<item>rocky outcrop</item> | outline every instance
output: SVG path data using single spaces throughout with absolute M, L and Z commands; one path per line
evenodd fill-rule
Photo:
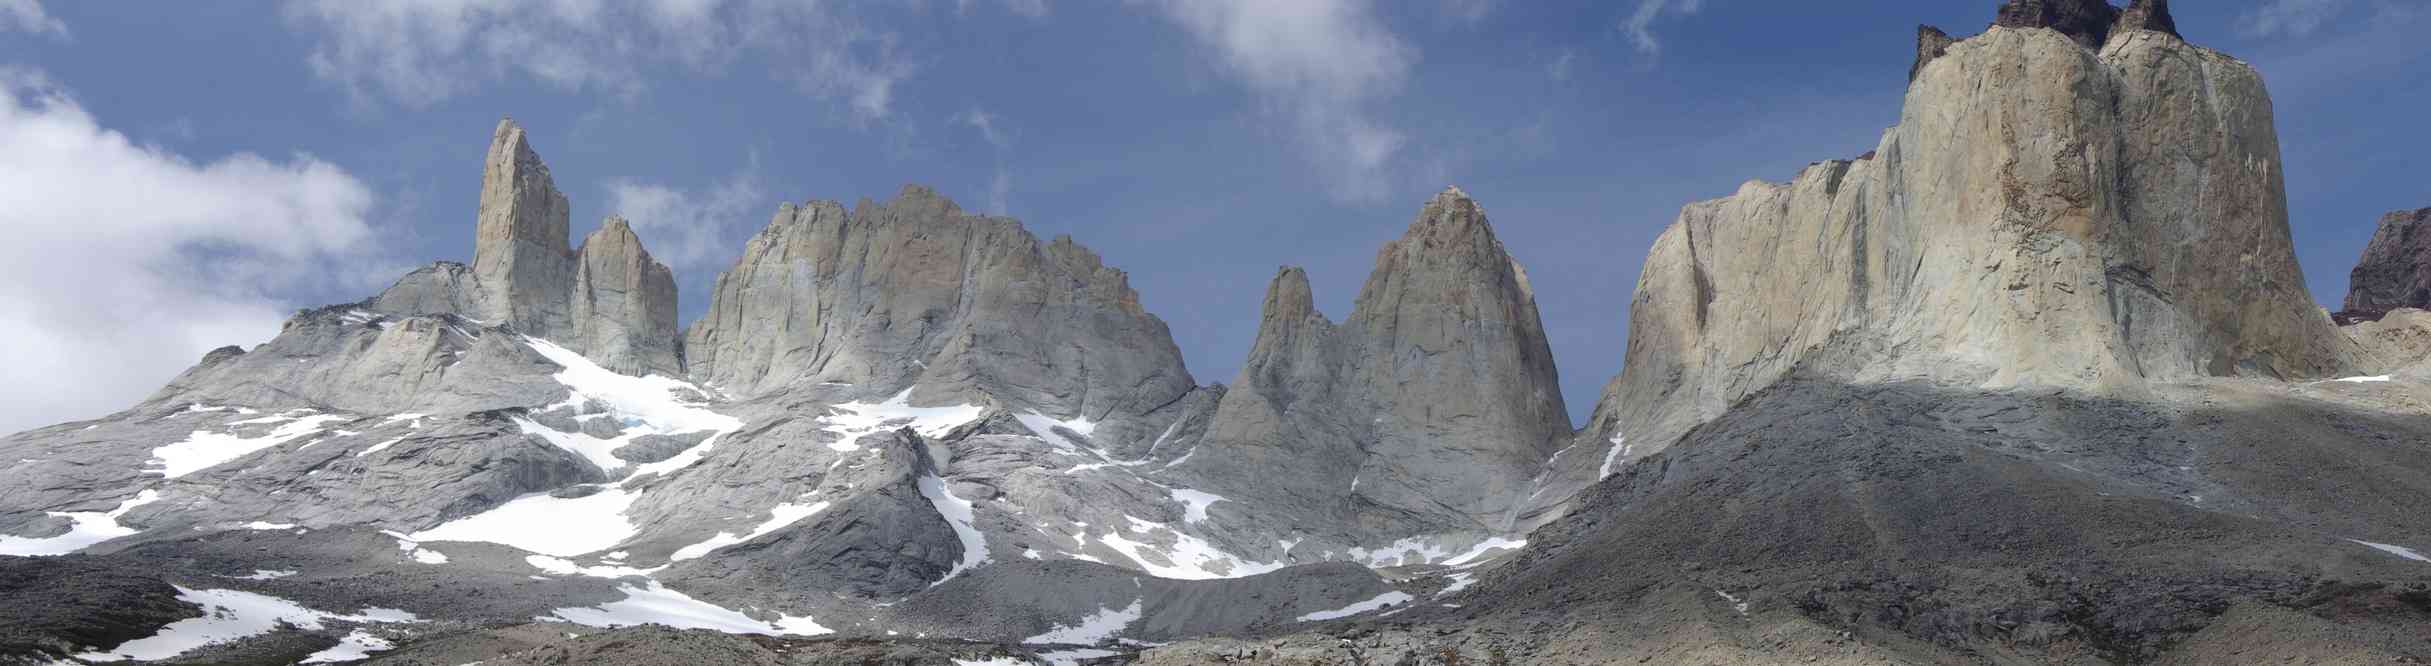
M 1948 47 L 1957 41 L 1940 29 L 1929 25 L 1919 25 L 1918 30 L 1916 55 L 1907 78 L 1912 84 L 1917 76 L 1929 62 L 1946 54 Z
M 651 257 L 625 219 L 611 216 L 576 249 L 568 248 L 568 204 L 520 125 L 507 118 L 498 124 L 485 163 L 473 265 L 441 261 L 408 274 L 363 307 L 393 317 L 453 315 L 473 320 L 476 325 L 502 325 L 573 349 L 619 373 L 684 375 L 673 272 Z
M 735 267 L 719 276 L 709 311 L 688 332 L 686 351 L 692 377 L 737 397 L 761 396 L 824 383 L 853 384 L 872 399 L 918 385 L 920 402 L 999 403 L 1016 410 L 1097 420 L 1111 413 L 1141 414 L 1171 403 L 1195 388 L 1164 322 L 1144 310 L 1126 275 L 1068 237 L 1042 243 L 1013 219 L 967 214 L 952 201 L 923 186 L 907 186 L 889 203 L 862 202 L 850 210 L 830 200 L 783 206 L 767 228 L 749 242 Z
M 2149 381 L 2225 375 L 2291 379 L 2330 376 L 2350 368 L 2349 350 L 2308 295 L 2292 249 L 2272 106 L 2257 72 L 2237 60 L 2159 32 L 2130 29 L 2086 49 L 2094 4 L 2016 2 L 2003 12 L 2003 26 L 2027 16 L 2060 31 L 1999 27 L 1947 47 L 1947 54 L 1924 65 L 1907 94 L 1901 124 L 1886 132 L 1874 159 L 1811 165 L 1788 184 L 1749 182 L 1731 197 L 1689 205 L 1654 245 L 1634 294 L 1624 372 L 1607 387 L 1576 451 L 1562 462 L 1571 483 L 1588 483 L 1668 444 L 1689 428 L 1796 371 L 1861 382 L 1909 379 L 1976 386 L 2059 386 L 2099 394 L 2133 393 Z M 2143 4 L 2147 22 L 2166 11 Z
M 676 287 L 671 270 L 651 257 L 625 220 L 611 216 L 600 229 L 587 238 L 578 253 L 569 311 L 574 328 L 568 337 L 581 345 L 580 350 L 603 366 L 630 374 L 656 373 L 674 377 L 683 376 L 676 323 Z
M 2024 29 L 2048 28 L 2063 34 L 2086 48 L 2099 49 L 2105 44 L 2112 28 L 2117 23 L 2120 11 L 2103 0 L 2008 0 L 1998 10 L 1993 26 Z
M 965 556 L 963 543 L 920 486 L 934 482 L 937 471 L 920 436 L 907 430 L 864 437 L 861 444 L 875 449 L 874 455 L 833 479 L 840 494 L 810 516 L 770 534 L 719 549 L 699 559 L 679 562 L 666 578 L 669 582 L 775 607 L 801 606 L 836 594 L 865 599 L 895 599 L 941 581 Z
M 2163 33 L 2179 37 L 2174 19 L 2170 12 L 2167 0 L 2132 0 L 2129 6 L 2121 11 L 2114 31 L 2143 30 Z
M 530 143 L 523 128 L 510 118 L 499 122 L 485 160 L 475 250 L 474 273 L 481 288 L 483 309 L 475 318 L 515 324 L 527 333 L 550 338 L 560 337 L 570 326 L 567 296 L 573 286 L 576 258 L 569 250 L 569 201 L 555 186 L 548 169 Z
M 2392 212 L 2380 218 L 2376 231 L 2350 275 L 2349 289 L 2340 317 L 2350 319 L 2376 319 L 2385 313 L 2402 308 L 2431 309 L 2431 207 L 2417 210 Z
M 1402 521 L 1419 528 L 1499 531 L 1547 453 L 1570 433 L 1553 363 L 1527 277 L 1496 238 L 1482 208 L 1456 187 L 1434 197 L 1403 237 L 1384 246 L 1350 316 L 1337 326 L 1314 309 L 1306 275 L 1296 267 L 1280 270 L 1268 291 L 1257 340 L 1187 470 L 1206 479 L 1217 492 L 1261 496 L 1294 496 L 1310 507 L 1345 507 L 1373 526 Z

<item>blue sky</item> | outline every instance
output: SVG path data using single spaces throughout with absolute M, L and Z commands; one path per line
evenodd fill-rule
M 1785 179 L 1807 162 L 1860 155 L 1895 121 L 1918 22 L 1972 35 L 1991 18 L 1994 1 L 1818 3 L 1735 0 L 1248 0 L 789 2 L 770 0 L 329 1 L 141 3 L 0 0 L 0 146 L 0 224 L 19 240 L 0 253 L 0 343 L 14 348 L 0 431 L 101 414 L 132 404 L 215 345 L 265 341 L 289 310 L 365 297 L 419 263 L 469 259 L 482 151 L 501 114 L 523 121 L 573 203 L 577 235 L 613 212 L 632 218 L 651 250 L 677 269 L 686 323 L 705 308 L 709 284 L 783 200 L 886 198 L 907 182 L 931 184 L 971 209 L 1015 215 L 1043 237 L 1069 233 L 1130 273 L 1148 307 L 1167 320 L 1200 382 L 1230 382 L 1253 337 L 1265 283 L 1279 264 L 1306 266 L 1326 314 L 1345 317 L 1379 245 L 1398 235 L 1431 193 L 1455 183 L 1479 199 L 1534 282 L 1573 413 L 1584 414 L 1622 358 L 1628 301 L 1645 249 L 1685 202 L 1725 195 L 1746 179 Z M 2379 213 L 2431 204 L 2430 86 L 2431 6 L 2414 0 L 2224 0 L 2179 8 L 2182 33 L 2257 64 L 2275 92 L 2296 239 L 2312 290 L 2333 304 Z

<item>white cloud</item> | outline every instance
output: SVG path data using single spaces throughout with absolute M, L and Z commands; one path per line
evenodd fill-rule
M 989 186 L 989 213 L 997 215 L 1009 214 L 1009 199 L 1011 187 L 1011 179 L 1006 161 L 1011 147 L 1010 137 L 998 127 L 996 117 L 982 109 L 974 108 L 954 117 L 954 122 L 969 126 L 976 130 L 996 150 L 996 162 Z
M 1153 5 L 1212 52 L 1222 71 L 1243 83 L 1271 112 L 1287 119 L 1311 160 L 1339 199 L 1377 202 L 1387 193 L 1389 162 L 1406 143 L 1403 133 L 1377 117 L 1375 106 L 1401 89 L 1418 59 L 1418 52 L 1385 26 L 1369 0 L 1156 0 Z
M 1692 15 L 1700 11 L 1704 0 L 1640 0 L 1638 7 L 1619 27 L 1630 39 L 1633 45 L 1640 54 L 1651 57 L 1661 55 L 1662 43 L 1652 29 L 1654 22 L 1664 14 L 1681 15 Z
M 0 246 L 0 345 L 10 362 L 0 365 L 0 433 L 103 414 L 130 406 L 216 346 L 263 341 L 275 334 L 294 306 L 280 295 L 302 293 L 325 283 L 361 280 L 348 266 L 374 263 L 366 217 L 374 198 L 367 187 L 340 168 L 302 154 L 279 161 L 244 152 L 205 163 L 133 140 L 102 125 L 61 88 L 35 70 L 0 68 L 0 184 L 0 224 L 10 238 Z
M 703 189 L 683 189 L 629 179 L 612 180 L 606 184 L 609 211 L 626 218 L 654 257 L 679 272 L 722 269 L 740 243 L 735 240 L 752 220 L 763 217 L 773 209 L 760 179 L 756 155 L 745 168 Z
M 1455 22 L 1474 23 L 1482 20 L 1492 12 L 1496 0 L 1440 0 L 1443 17 Z
M 19 31 L 40 35 L 46 34 L 64 39 L 70 36 L 65 23 L 47 14 L 38 0 L 0 0 L 0 33 Z
M 894 38 L 822 3 L 781 0 L 652 0 L 614 3 L 598 0 L 289 0 L 285 13 L 291 26 L 315 39 L 307 62 L 316 75 L 345 87 L 360 102 L 385 100 L 417 109 L 516 75 L 564 90 L 631 96 L 645 91 L 650 70 L 672 66 L 696 72 L 722 71 L 745 51 L 760 53 L 778 69 L 773 73 L 813 96 L 841 100 L 858 120 L 879 119 L 892 113 L 893 88 L 914 71 L 895 53 Z
M 1570 78 L 1575 60 L 1575 54 L 1566 50 L 1549 63 L 1546 68 L 1548 77 L 1557 82 L 1564 82 Z
M 1046 17 L 1050 12 L 1047 0 L 996 0 L 998 4 L 1011 13 L 1033 19 Z M 967 16 L 979 2 L 975 0 L 957 0 L 957 13 Z
M 2240 29 L 2251 37 L 2266 37 L 2281 36 L 2295 38 L 2308 36 L 2336 17 L 2345 8 L 2346 0 L 2271 0 L 2245 14 L 2240 21 Z

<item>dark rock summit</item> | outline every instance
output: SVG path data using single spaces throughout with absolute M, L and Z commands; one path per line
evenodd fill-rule
M 2431 207 L 2417 210 L 2391 212 L 2380 219 L 2376 231 L 2350 275 L 2349 289 L 2340 317 L 2345 320 L 2376 319 L 2388 312 L 2401 308 L 2431 309 Z

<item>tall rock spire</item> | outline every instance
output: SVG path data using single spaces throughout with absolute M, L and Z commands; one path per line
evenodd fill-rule
M 1316 507 L 1338 507 L 1386 533 L 1454 530 L 1497 531 L 1550 450 L 1571 433 L 1549 347 L 1526 276 L 1495 236 L 1483 210 L 1463 192 L 1453 187 L 1431 199 L 1402 238 L 1385 244 L 1349 318 L 1335 326 L 1313 309 L 1306 275 L 1294 267 L 1279 271 L 1268 291 L 1260 332 L 1236 385 L 1227 392 L 1188 470 L 1229 492 L 1294 496 Z
M 651 257 L 624 218 L 610 217 L 580 247 L 569 312 L 574 326 L 571 337 L 579 341 L 582 351 L 605 367 L 630 374 L 656 373 L 680 377 L 684 372 L 678 356 L 678 333 L 676 323 L 676 289 L 671 270 Z
M 568 248 L 569 201 L 555 186 L 546 166 L 530 144 L 523 128 L 509 117 L 498 124 L 485 160 L 473 268 L 484 295 L 481 319 L 514 324 L 526 332 L 545 337 L 557 336 L 571 321 L 567 306 L 576 260 Z

